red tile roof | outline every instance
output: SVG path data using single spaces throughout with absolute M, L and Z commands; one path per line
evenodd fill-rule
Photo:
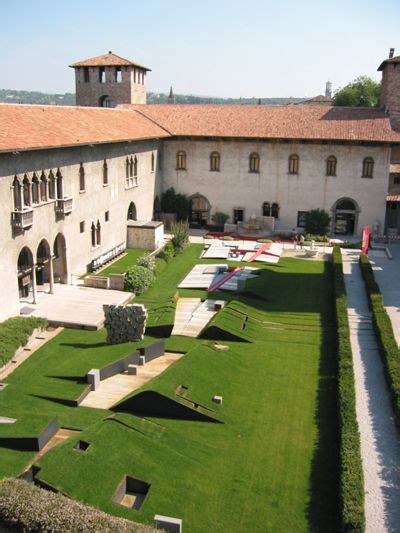
M 236 105 L 127 105 L 120 106 L 125 109 L 133 109 L 152 120 L 169 131 L 172 135 L 183 136 L 261 138 L 273 139 L 347 141 L 400 142 L 400 134 L 391 129 L 389 118 L 382 109 L 334 107 L 323 105 L 290 105 L 282 106 Z
M 377 70 L 380 71 L 382 71 L 386 63 L 400 63 L 400 56 L 396 56 L 394 57 L 385 59 L 380 65 Z
M 107 66 L 135 66 L 143 69 L 149 71 L 152 70 L 140 64 L 126 59 L 114 54 L 111 51 L 106 54 L 94 57 L 71 64 L 70 67 L 74 68 L 83 67 L 89 67 L 100 66 L 98 67 Z
M 0 104 L 0 151 L 15 151 L 42 148 L 52 148 L 56 147 L 103 143 L 164 137 L 169 135 L 166 131 L 138 113 L 120 109 L 112 109 L 81 107 Z

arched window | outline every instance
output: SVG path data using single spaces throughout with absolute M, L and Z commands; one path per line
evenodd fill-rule
M 96 232 L 96 240 L 98 247 L 101 243 L 101 226 L 99 220 L 97 221 Z
M 271 216 L 271 209 L 270 202 L 264 202 L 262 206 L 262 208 L 263 216 Z
M 30 206 L 31 204 L 30 184 L 29 180 L 26 174 L 24 175 L 23 184 L 23 193 L 24 205 L 26 206 Z
M 345 211 L 352 210 L 356 211 L 356 207 L 353 201 L 353 200 L 344 198 L 338 201 L 336 205 L 336 210 L 347 210 Z
M 181 150 L 182 151 L 178 151 L 176 155 L 176 166 L 177 170 L 186 170 L 187 168 L 186 152 Z
M 151 172 L 154 172 L 155 164 L 155 159 L 154 152 L 152 152 L 151 155 Z
M 22 210 L 22 200 L 21 189 L 21 185 L 17 177 L 18 176 L 15 176 L 13 182 L 13 189 L 14 209 L 17 210 Z
M 337 162 L 337 160 L 335 156 L 332 155 L 328 157 L 326 161 L 326 175 L 329 176 L 336 176 Z
M 369 157 L 367 157 L 363 160 L 362 177 L 371 178 L 373 177 L 374 162 L 373 158 Z
M 288 170 L 289 174 L 291 174 L 295 175 L 299 173 L 299 157 L 297 154 L 293 154 L 289 156 L 288 165 Z
M 85 171 L 82 163 L 81 161 L 79 168 L 79 190 L 80 192 L 84 192 L 85 190 Z
M 132 202 L 129 204 L 127 216 L 127 220 L 137 220 L 137 214 L 136 207 L 134 202 Z
M 133 160 L 133 177 L 136 178 L 137 178 L 138 172 L 138 161 L 136 155 L 135 156 Z
M 96 228 L 94 222 L 92 222 L 91 227 L 91 241 L 92 247 L 95 247 L 96 245 Z
M 61 173 L 59 169 L 58 169 L 56 174 L 57 180 L 57 199 L 63 199 L 64 196 L 63 191 L 63 178 Z
M 39 181 L 35 173 L 34 172 L 32 179 L 32 203 L 37 204 L 39 203 Z
M 41 202 L 46 202 L 48 198 L 47 197 L 47 179 L 44 173 L 44 171 L 43 170 L 40 179 L 40 198 Z
M 52 171 L 50 171 L 48 180 L 49 186 L 49 198 L 51 199 L 55 199 L 56 197 L 56 179 Z
M 134 169 L 134 164 L 132 156 L 130 157 L 129 168 L 129 177 L 133 177 Z
M 106 159 L 104 159 L 103 166 L 103 184 L 104 186 L 108 185 L 108 168 L 107 164 Z
M 260 169 L 260 157 L 258 153 L 251 153 L 249 157 L 249 172 L 252 173 L 259 173 Z
M 271 216 L 275 218 L 279 218 L 279 204 L 277 203 L 272 203 L 271 212 Z
M 210 171 L 220 171 L 220 156 L 219 152 L 212 152 L 210 155 Z

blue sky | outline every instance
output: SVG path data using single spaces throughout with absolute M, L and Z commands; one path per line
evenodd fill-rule
M 396 55 L 400 55 L 400 4 L 398 0 L 313 1 L 225 0 L 80 0 L 20 0 L 16 2 L 1 0 L 0 5 L 0 88 L 57 92 L 74 91 L 74 75 L 68 64 L 112 50 L 123 57 L 138 61 L 152 69 L 148 79 L 148 90 L 166 93 L 172 84 L 176 93 L 233 97 L 312 96 L 323 92 L 326 80 L 331 79 L 334 90 L 362 74 L 381 79 L 376 70 L 381 60 L 387 57 L 389 48 L 396 47 Z

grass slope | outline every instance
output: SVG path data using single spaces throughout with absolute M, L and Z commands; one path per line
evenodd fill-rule
M 172 336 L 166 340 L 167 349 L 189 353 L 165 372 L 132 395 L 133 400 L 145 392 L 153 392 L 193 409 L 193 402 L 200 404 L 222 423 L 202 422 L 147 415 L 146 419 L 123 412 L 71 407 L 67 401 L 78 396 L 84 386 L 82 378 L 88 369 L 101 366 L 131 352 L 137 345 L 106 346 L 104 332 L 65 331 L 36 353 L 9 377 L 9 386 L 0 395 L 0 410 L 6 417 L 34 413 L 58 415 L 62 426 L 80 428 L 83 433 L 49 452 L 40 462 L 41 478 L 75 498 L 114 514 L 150 524 L 155 513 L 181 517 L 188 531 L 336 531 L 338 526 L 338 470 L 335 339 L 331 324 L 331 292 L 329 267 L 321 262 L 282 259 L 277 266 L 261 265 L 262 275 L 252 281 L 245 296 L 217 293 L 230 302 L 219 318 L 224 321 L 224 314 L 233 313 L 237 318 L 224 322 L 224 329 L 233 330 L 248 316 L 248 342 L 223 342 L 231 346 L 228 352 L 215 350 L 211 341 Z M 175 287 L 198 260 L 200 246 L 191 246 L 186 252 L 167 265 L 159 275 L 153 288 L 139 299 L 150 308 L 150 320 L 167 325 L 173 322 Z M 130 510 L 111 502 L 115 490 L 125 473 L 146 481 L 152 486 L 140 511 Z M 4 448 L 0 452 L 0 476 L 17 475 L 31 455 Z M 86 453 L 78 452 L 71 447 L 78 437 L 92 444 Z M 206 297 L 206 291 L 183 291 L 179 294 Z M 212 403 L 212 395 L 223 395 L 222 406 Z M 257 292 L 262 298 L 252 298 Z

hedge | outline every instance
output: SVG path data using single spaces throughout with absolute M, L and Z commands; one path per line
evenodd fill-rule
M 400 427 L 400 350 L 397 344 L 393 331 L 391 321 L 384 306 L 383 298 L 378 285 L 375 280 L 374 274 L 369 260 L 366 255 L 360 255 L 360 265 L 366 288 L 370 306 L 372 313 L 374 327 L 378 343 L 379 351 L 382 359 L 385 375 L 388 385 L 396 420 L 396 424 Z
M 106 531 L 156 533 L 154 528 L 140 525 L 124 519 L 111 516 L 101 511 L 70 499 L 59 493 L 50 492 L 20 479 L 5 479 L 0 484 L 0 529 L 2 523 L 9 527 L 25 531 L 80 531 L 91 532 Z
M 35 328 L 46 328 L 48 324 L 47 320 L 35 317 L 15 317 L 7 320 L 0 324 L 0 367 L 6 364 L 14 355 L 17 349 L 22 346 L 25 346 L 30 336 Z
M 340 434 L 340 461 L 341 465 L 340 490 L 342 531 L 364 532 L 365 525 L 364 502 L 364 482 L 361 456 L 359 431 L 356 414 L 355 388 L 352 353 L 350 341 L 350 331 L 347 310 L 347 299 L 343 273 L 341 252 L 339 247 L 334 247 L 333 252 L 334 301 L 338 340 L 339 390 L 338 396 L 339 406 Z

